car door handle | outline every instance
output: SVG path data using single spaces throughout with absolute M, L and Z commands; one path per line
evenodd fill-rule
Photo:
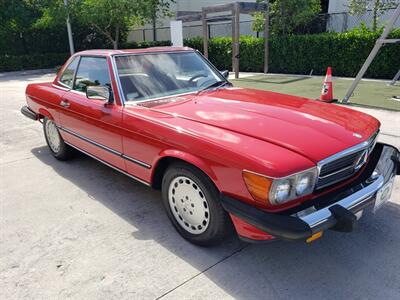
M 64 100 L 63 99 L 60 103 L 61 106 L 67 108 L 71 105 L 70 104 L 68 101 Z

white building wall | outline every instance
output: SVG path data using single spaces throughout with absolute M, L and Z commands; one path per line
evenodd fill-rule
M 348 14 L 348 10 L 349 0 L 329 0 L 328 12 L 327 31 L 342 32 L 359 26 L 363 22 L 368 26 L 372 26 L 372 15 L 371 11 L 367 12 L 364 16 L 352 16 Z M 235 2 L 235 0 L 177 0 L 171 6 L 171 10 L 175 13 L 179 11 L 201 11 L 202 7 Z M 148 23 L 145 27 L 132 30 L 128 37 L 128 41 L 153 41 L 152 25 Z M 211 23 L 210 31 L 211 37 L 222 36 L 231 36 L 231 22 Z M 183 38 L 202 36 L 202 30 L 200 22 L 183 23 Z M 165 18 L 157 21 L 157 40 L 170 40 L 169 22 L 171 18 Z M 251 23 L 252 17 L 249 15 L 241 15 L 240 35 L 257 35 L 251 29 Z M 393 13 L 394 9 L 388 11 L 380 17 L 379 26 L 383 26 Z M 395 24 L 395 28 L 400 28 L 400 17 Z M 240 0 L 246 2 L 255 2 L 255 0 Z
M 234 0 L 176 0 L 175 3 L 172 3 L 170 8 L 175 14 L 179 11 L 183 12 L 192 11 L 201 11 L 202 7 L 237 2 Z M 152 24 L 148 24 L 146 25 L 132 30 L 128 36 L 128 41 L 142 41 L 144 40 L 149 41 L 153 40 Z M 231 36 L 231 22 L 221 22 L 219 23 L 213 23 L 210 30 L 211 34 L 211 37 L 220 36 Z M 169 40 L 170 38 L 169 23 L 171 18 L 157 19 L 157 40 Z M 186 38 L 190 37 L 201 36 L 202 34 L 201 22 L 183 23 L 183 37 Z M 245 14 L 240 16 L 241 24 L 241 34 L 246 35 L 252 35 L 256 34 L 251 30 L 251 24 L 252 16 Z M 243 2 L 255 2 L 255 0 L 239 0 Z M 172 16 L 172 20 L 176 19 Z M 227 13 L 221 13 L 222 15 Z
M 328 13 L 339 13 L 348 12 L 348 0 L 330 0 L 329 3 L 328 9 Z

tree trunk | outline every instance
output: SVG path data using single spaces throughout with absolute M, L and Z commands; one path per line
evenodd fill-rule
M 120 32 L 119 27 L 120 26 L 116 26 L 115 33 L 115 41 L 113 43 L 114 49 L 118 49 L 119 37 Z
M 379 0 L 375 0 L 374 2 L 373 13 L 373 19 L 372 30 L 375 32 L 377 30 L 377 26 L 378 10 L 378 4 Z
M 153 41 L 157 41 L 157 34 L 156 21 L 156 17 L 155 14 L 152 18 L 152 23 L 153 37 Z
M 280 4 L 280 14 L 281 14 L 280 18 L 282 19 L 280 23 L 281 23 L 281 33 L 282 35 L 286 35 L 286 19 L 284 7 L 282 1 Z
M 118 49 L 118 43 L 114 40 L 112 40 L 113 48 L 114 49 Z
M 119 27 L 116 27 L 116 35 L 114 40 L 110 31 L 104 30 L 96 24 L 94 23 L 92 23 L 92 27 L 93 26 L 101 33 L 106 36 L 111 43 L 112 43 L 113 47 L 113 49 L 118 49 L 119 35 Z

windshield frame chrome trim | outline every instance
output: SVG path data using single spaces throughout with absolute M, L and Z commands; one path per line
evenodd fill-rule
M 118 69 L 116 65 L 115 59 L 115 55 L 113 55 L 109 58 L 111 59 L 111 64 L 113 69 L 114 79 L 116 83 L 118 91 L 119 99 L 120 97 L 121 106 L 124 107 L 126 102 L 125 99 L 121 84 L 119 78 L 119 74 Z

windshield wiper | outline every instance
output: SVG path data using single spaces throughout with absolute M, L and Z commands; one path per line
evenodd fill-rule
M 217 81 L 199 90 L 198 93 L 200 93 L 201 92 L 215 87 L 219 87 L 219 88 L 224 86 L 228 84 L 229 83 L 228 81 L 220 80 L 218 81 Z

